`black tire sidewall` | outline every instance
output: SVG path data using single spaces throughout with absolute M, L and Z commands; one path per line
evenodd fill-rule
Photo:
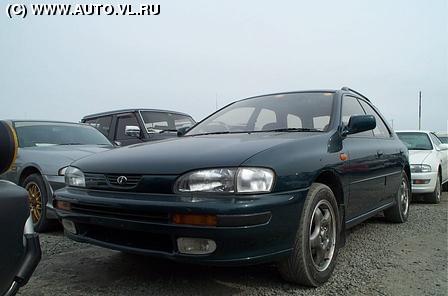
M 26 187 L 29 183 L 34 182 L 38 186 L 41 193 L 41 197 L 42 209 L 41 216 L 38 222 L 34 224 L 34 227 L 36 231 L 40 231 L 44 229 L 47 225 L 46 213 L 47 195 L 47 191 L 43 178 L 38 174 L 32 174 L 25 178 L 23 182 L 22 187 L 26 188 Z
M 322 284 L 327 281 L 333 272 L 335 266 L 338 253 L 340 228 L 340 221 L 337 203 L 333 193 L 329 187 L 323 184 L 316 184 L 317 188 L 308 196 L 303 209 L 300 224 L 303 233 L 298 235 L 301 239 L 303 261 L 306 266 L 307 272 L 318 285 Z M 310 231 L 309 229 L 314 209 L 319 202 L 324 199 L 330 202 L 334 212 L 336 221 L 336 244 L 332 260 L 329 266 L 323 271 L 318 271 L 313 264 L 310 250 L 309 241 Z

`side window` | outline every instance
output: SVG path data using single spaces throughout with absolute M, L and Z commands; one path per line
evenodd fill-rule
M 343 124 L 347 125 L 351 116 L 356 115 L 365 115 L 365 113 L 359 102 L 357 98 L 349 96 L 344 96 L 343 98 L 342 113 L 342 119 L 341 119 Z M 353 135 L 355 136 L 359 136 L 372 137 L 373 135 L 372 131 L 366 131 L 359 133 Z
M 287 128 L 302 128 L 302 122 L 299 116 L 291 114 L 288 114 L 287 117 Z
M 376 121 L 376 128 L 373 130 L 375 137 L 390 137 L 390 133 L 386 125 L 381 117 L 370 105 L 365 102 L 361 100 L 360 101 L 360 102 L 367 114 L 372 115 L 375 117 Z
M 112 117 L 113 116 L 104 116 L 106 117 L 102 117 L 86 120 L 85 123 L 94 127 L 100 131 L 101 133 L 107 137 L 109 134 L 111 125 Z
M 259 131 L 265 129 L 265 126 L 272 125 L 277 125 L 277 117 L 275 112 L 271 110 L 266 109 L 262 109 L 258 115 L 257 120 L 256 118 L 255 126 L 254 130 Z M 274 129 L 277 127 L 270 127 L 268 129 Z
M 430 133 L 430 137 L 433 143 L 436 147 L 439 147 L 442 143 L 438 137 L 432 133 Z
M 130 114 L 130 115 L 121 116 L 117 118 L 116 141 L 117 140 L 135 139 L 133 138 L 135 137 L 128 136 L 125 134 L 125 130 L 126 126 L 135 126 L 139 127 L 138 121 L 137 120 L 135 116 Z
M 112 116 L 104 116 L 106 117 L 101 117 L 97 119 L 95 128 L 96 127 L 101 133 L 103 133 L 106 137 L 109 136 L 112 119 Z

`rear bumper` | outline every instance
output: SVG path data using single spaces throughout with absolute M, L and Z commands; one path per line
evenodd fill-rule
M 428 173 L 413 173 L 411 174 L 412 184 L 412 193 L 415 194 L 431 193 L 434 192 L 436 185 L 438 174 L 437 172 L 430 172 Z M 415 184 L 413 183 L 417 181 L 415 180 L 428 180 L 426 184 Z
M 157 256 L 182 261 L 215 265 L 250 264 L 277 260 L 288 255 L 292 248 L 298 226 L 299 216 L 308 190 L 303 190 L 278 194 L 268 194 L 256 199 L 237 200 L 230 198 L 207 198 L 200 200 L 173 195 L 149 195 L 95 191 L 86 191 L 66 188 L 56 192 L 56 201 L 69 202 L 73 207 L 69 210 L 56 209 L 59 218 L 73 221 L 76 226 L 76 233 L 65 231 L 67 236 L 76 241 L 85 242 L 121 251 Z M 213 253 L 206 255 L 186 255 L 179 252 L 176 241 L 181 237 L 213 239 L 217 247 Z M 199 214 L 216 215 L 219 221 L 225 218 L 229 221 L 239 222 L 222 226 L 195 226 L 173 224 L 172 214 Z M 258 224 L 254 224 L 253 216 L 258 218 Z M 97 212 L 99 207 L 106 210 Z

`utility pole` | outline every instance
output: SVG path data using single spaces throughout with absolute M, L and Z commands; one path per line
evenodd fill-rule
M 419 91 L 419 130 L 421 130 L 421 116 L 422 100 L 422 93 L 423 92 Z
M 394 119 L 391 119 L 392 130 L 393 128 L 394 130 Z
M 215 107 L 217 111 L 218 109 L 218 96 L 216 93 L 215 98 Z

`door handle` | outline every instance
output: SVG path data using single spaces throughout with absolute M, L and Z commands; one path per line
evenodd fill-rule
M 377 152 L 377 156 L 380 157 L 384 154 L 382 150 L 378 150 Z

